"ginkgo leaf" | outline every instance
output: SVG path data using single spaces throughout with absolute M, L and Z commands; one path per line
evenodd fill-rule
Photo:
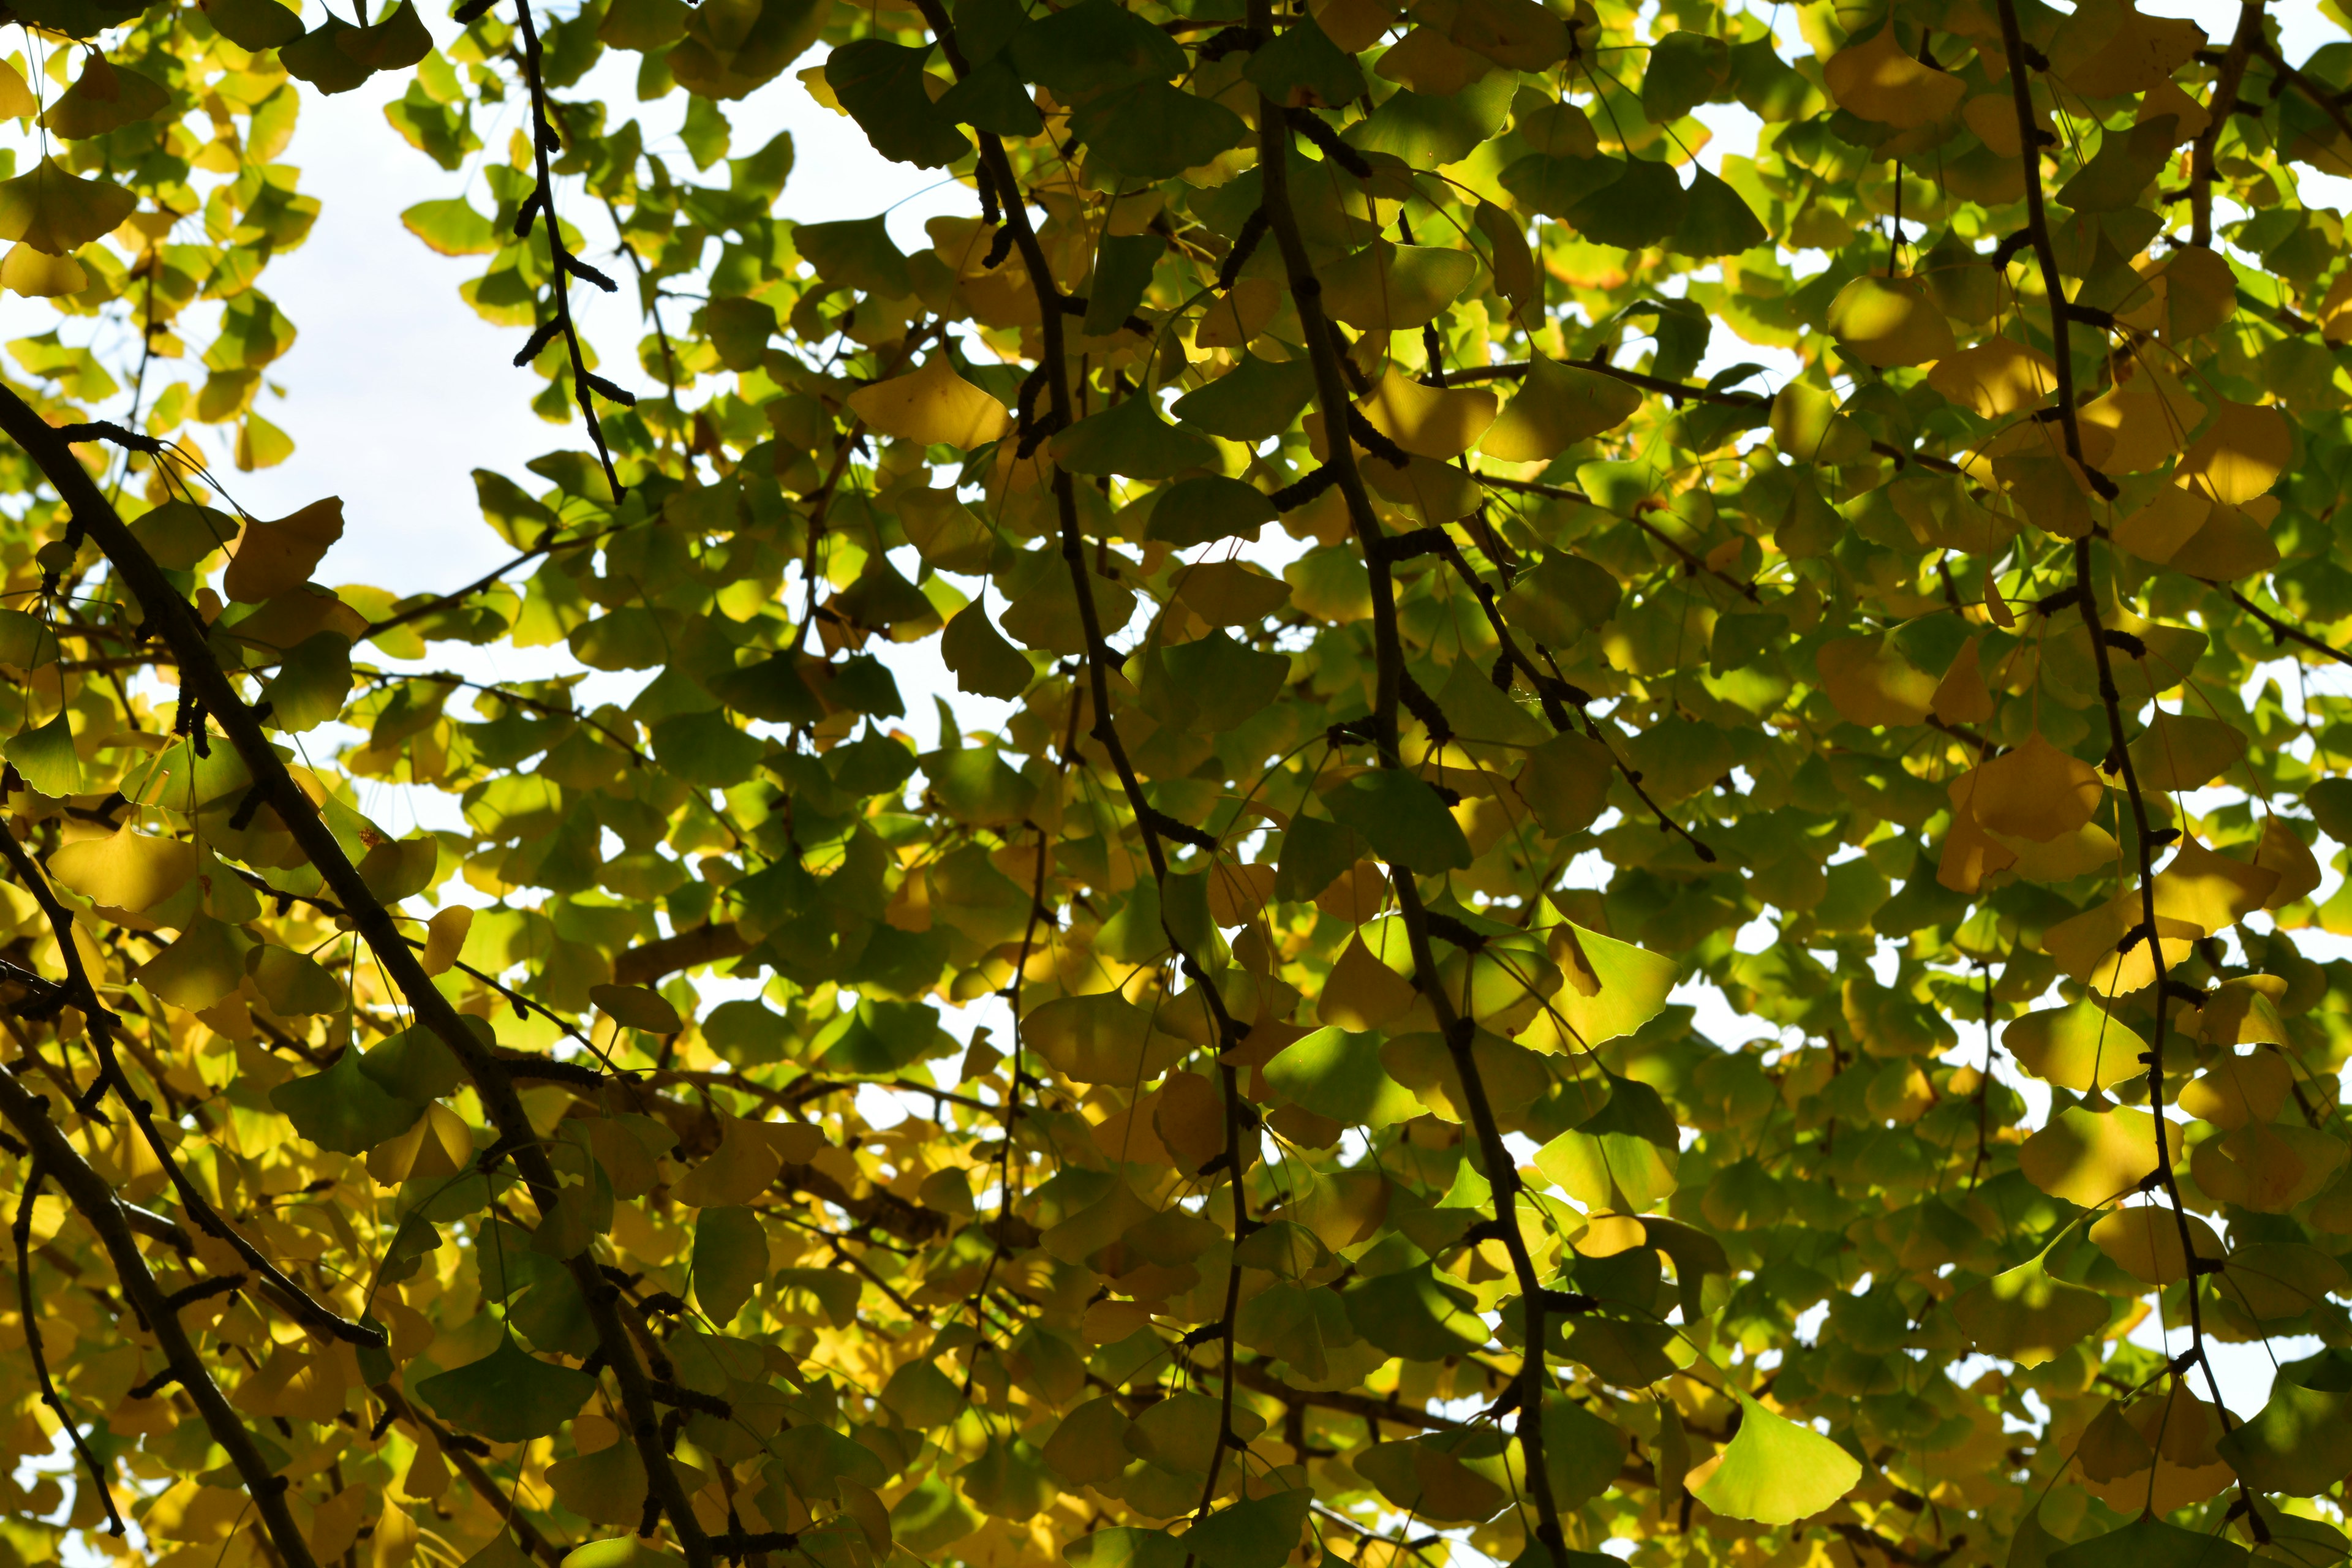
M 1843 348 L 1866 363 L 1882 367 L 1913 365 L 1944 358 L 1956 345 L 1948 321 L 1915 279 L 1881 278 L 1864 275 L 1847 283 L 1831 303 L 1826 319 Z
M 138 197 L 104 179 L 79 179 L 52 159 L 44 158 L 31 172 L 0 183 L 0 239 L 19 242 L 54 257 L 64 257 L 113 230 L 137 209 Z
M 2210 1225 L 2199 1215 L 2175 1212 L 2166 1205 L 2150 1203 L 2116 1209 L 2095 1221 L 2088 1231 L 2089 1239 L 2114 1262 L 2138 1279 L 2160 1287 L 2189 1278 L 2189 1254 L 2182 1242 L 2184 1226 L 2199 1258 L 2217 1260 L 2225 1255 L 2225 1247 Z
M 1359 934 L 1350 938 L 1335 962 L 1318 1003 L 1318 1016 L 1322 1023 L 1354 1031 L 1378 1030 L 1405 1015 L 1419 996 L 1412 983 L 1372 955 Z
M 238 603 L 258 604 L 303 585 L 329 549 L 341 537 L 344 526 L 341 499 L 331 497 L 312 503 L 274 522 L 247 519 L 237 537 L 222 584 L 227 597 Z
M 1740 1424 L 1731 1441 L 1716 1458 L 1693 1469 L 1687 1481 L 1690 1492 L 1711 1510 L 1726 1517 L 1771 1525 L 1788 1525 L 1822 1511 L 1848 1494 L 1862 1478 L 1861 1463 L 1830 1439 L 1772 1411 L 1736 1389 Z
M 67 139 L 81 139 L 105 134 L 130 124 L 153 118 L 170 104 L 170 95 L 161 85 L 138 71 L 115 67 L 94 48 L 85 56 L 83 68 L 74 83 L 40 118 L 44 129 Z
M 590 987 L 589 996 L 595 1005 L 625 1027 L 666 1035 L 677 1033 L 684 1026 L 676 1007 L 657 993 L 641 985 L 601 984 Z
M 960 376 L 945 353 L 936 353 L 914 372 L 860 389 L 848 396 L 849 406 L 866 424 L 883 434 L 929 445 L 942 444 L 968 449 L 996 440 L 1013 426 L 1011 416 L 996 398 Z
M 2008 1023 L 2000 1034 L 2000 1043 L 2030 1074 L 2053 1085 L 2078 1092 L 2104 1089 L 2146 1074 L 2146 1064 L 2140 1059 L 2147 1047 L 2145 1040 L 2136 1032 L 2089 1001 L 2082 1001 L 2063 1008 L 2037 1010 Z
M 1353 1032 L 1344 1026 L 1322 1028 L 1286 1047 L 1263 1068 L 1266 1081 L 1291 1101 L 1339 1122 L 1377 1130 L 1422 1113 L 1422 1102 L 1405 1087 L 1396 1082 L 1381 1065 L 1378 1034 Z
M 1930 710 L 1937 719 L 1953 724 L 1981 723 L 1993 718 L 1997 709 L 1983 679 L 1979 659 L 1979 637 L 1972 634 L 1964 643 L 1930 699 Z
M 2195 532 L 2171 551 L 2164 563 L 2170 570 L 2189 576 L 2215 582 L 2235 581 L 2272 569 L 2282 557 L 2263 521 L 2258 521 L 2250 507 L 2214 502 Z M 2276 505 L 2271 498 L 2263 497 L 2252 506 Z
M 717 1148 L 672 1188 L 672 1195 L 681 1204 L 698 1208 L 745 1205 L 771 1184 L 782 1163 L 782 1157 L 756 1123 L 738 1117 L 721 1116 L 721 1135 Z
M 1578 365 L 1555 362 L 1538 353 L 1530 354 L 1527 374 L 1518 390 L 1477 443 L 1482 452 L 1499 460 L 1512 462 L 1549 461 L 1573 445 L 1617 427 L 1642 406 L 1641 392 L 1625 382 Z
M 89 287 L 89 274 L 78 260 L 69 256 L 49 256 L 22 242 L 11 247 L 5 258 L 0 258 L 0 289 L 30 298 L 52 298 L 79 293 Z
M 2154 882 L 2154 900 L 2159 920 L 2179 921 L 2197 927 L 2209 936 L 2235 924 L 2247 914 L 2264 907 L 2278 874 L 2211 851 L 2190 837 L 2184 837 Z
M 2210 497 L 2197 488 L 2174 485 L 2160 489 L 2151 500 L 2115 525 L 2112 537 L 2119 547 L 2149 563 L 2168 563 L 2181 547 L 2196 535 L 2216 510 Z
M 20 69 L 13 63 L 0 62 L 0 118 L 21 120 L 38 114 L 40 102 L 26 82 Z
M 2055 389 L 2055 365 L 2047 354 L 2005 337 L 1994 337 L 1939 357 L 1927 376 L 1928 385 L 1984 418 L 1997 418 L 2041 405 Z
M 100 904 L 137 912 L 152 908 L 177 892 L 194 873 L 200 858 L 197 847 L 187 842 L 140 834 L 128 823 L 110 835 L 81 839 L 60 847 L 48 858 L 50 873 L 62 884 Z
M 502 1443 L 551 1435 L 593 1394 L 595 1380 L 584 1372 L 547 1362 L 524 1351 L 509 1331 L 488 1357 L 427 1377 L 415 1385 L 415 1394 L 438 1415 L 460 1429 Z
M 2111 1310 L 2107 1299 L 2099 1292 L 2059 1279 L 2046 1269 L 2046 1252 L 1958 1293 L 1949 1303 L 1950 1313 L 1979 1351 L 2029 1368 L 2044 1363 L 2107 1323 Z
M 1433 320 L 1466 289 L 1477 272 L 1476 258 L 1471 252 L 1428 246 L 1397 246 L 1383 240 L 1328 265 L 1321 270 L 1325 304 L 1334 319 L 1360 331 L 1411 331 Z
M 1851 722 L 1869 728 L 1916 725 L 1929 713 L 1939 681 L 1911 665 L 1889 639 L 1866 635 L 1825 642 L 1815 656 L 1823 689 L 1841 715 Z
M 2131 751 L 2143 787 L 2170 792 L 2199 789 L 2221 777 L 2242 757 L 2247 744 L 2243 734 L 2223 721 L 2199 715 L 2158 713 L 2148 730 L 2132 742 Z
M 1367 419 L 1407 452 L 1440 460 L 1451 459 L 1468 450 L 1496 419 L 1498 403 L 1493 393 L 1478 388 L 1454 390 L 1431 386 L 1404 376 L 1392 366 L 1374 391 L 1358 405 Z
M 1564 921 L 1554 928 L 1549 949 L 1561 969 L 1565 983 L 1550 998 L 1549 1007 L 1587 1048 L 1633 1032 L 1657 1016 L 1681 975 L 1681 966 L 1671 958 Z
M 2251 1121 L 2271 1121 L 2295 1087 L 2295 1074 L 2284 1057 L 2271 1051 L 2254 1051 L 2249 1056 L 2223 1056 L 2180 1088 L 2179 1109 L 2216 1126 L 2244 1126 Z M 2210 1002 L 2204 1006 L 2204 1017 L 2209 1025 L 2219 1005 Z M 2215 1030 L 2220 1035 L 2232 1035 L 2240 1030 Z
M 2289 422 L 2275 405 L 2241 403 L 2224 398 L 2216 400 L 2213 423 L 2183 454 L 2178 471 L 2182 480 L 2225 506 L 2242 506 L 2267 492 L 2289 462 L 2294 445 Z
M 2053 746 L 2037 731 L 2016 748 L 1980 765 L 1967 803 L 1972 815 L 1988 831 L 2039 842 L 2053 840 L 2088 823 L 2105 798 L 2105 789 L 2095 769 Z
M 1859 117 L 1906 130 L 1948 117 L 1958 107 L 1966 89 L 1959 78 L 1921 63 L 1900 46 L 1892 18 L 1865 40 L 1849 43 L 1822 65 L 1822 81 L 1838 105 Z
M 2157 1121 L 2147 1112 L 2122 1107 L 2101 1112 L 2075 1105 L 2058 1111 L 2019 1149 L 2019 1167 L 2041 1190 L 2086 1208 L 2103 1205 L 2129 1192 L 2157 1168 Z M 2178 1123 L 2164 1122 L 2165 1143 L 2178 1160 L 2183 1133 Z

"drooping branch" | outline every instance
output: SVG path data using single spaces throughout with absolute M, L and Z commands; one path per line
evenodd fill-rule
M 319 1568 L 303 1533 L 295 1521 L 287 1500 L 288 1482 L 273 1470 L 220 1390 L 142 1255 L 131 1224 L 109 1183 L 94 1171 L 51 1117 L 47 1100 L 25 1087 L 11 1071 L 0 1068 L 0 1113 L 98 1237 L 112 1260 L 119 1283 L 247 1489 L 269 1542 L 287 1568 Z
M 105 500 L 63 438 L 12 391 L 0 385 L 0 427 L 43 472 L 139 603 L 147 625 L 158 631 L 179 660 L 183 686 L 219 724 L 249 772 L 262 803 L 271 807 L 421 1023 L 446 1046 L 467 1071 L 506 1152 L 522 1175 L 542 1216 L 554 1213 L 561 1188 L 505 1066 L 434 984 L 383 902 L 378 900 L 271 743 L 257 714 L 236 691 L 209 645 L 206 626 Z M 708 1538 L 695 1517 L 662 1440 L 643 1367 L 613 1305 L 614 1291 L 588 1252 L 566 1259 L 609 1368 L 614 1372 L 653 1496 L 668 1515 L 691 1568 L 709 1568 Z

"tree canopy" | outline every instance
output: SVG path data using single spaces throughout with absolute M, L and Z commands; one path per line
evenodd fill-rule
M 1728 9 L 1708 1 L 572 0 L 298 13 L 272 0 L 12 0 L 0 286 L 55 314 L 0 379 L 1 977 L 5 1564 L 81 1554 L 181 1568 L 758 1563 L 826 1568 L 1440 1568 L 1444 1565 L 2168 1568 L 2336 1564 L 2352 1442 L 2352 1191 L 2338 1072 L 2352 1046 L 2352 541 L 2335 522 L 2352 462 L 2352 266 L 2313 175 L 2352 176 L 2352 40 L 2291 61 L 2261 0 L 2223 37 L 2116 0 L 1843 0 Z M 189 440 L 214 426 L 243 470 L 306 461 L 254 402 L 298 331 L 268 290 L 329 199 L 282 161 L 304 104 L 391 73 L 391 127 L 452 178 L 403 219 L 536 372 L 557 450 L 475 481 L 506 564 L 434 595 L 313 581 L 344 522 L 331 472 L 290 516 L 252 517 Z M 738 132 L 803 92 L 968 197 L 909 254 L 884 220 L 794 221 L 792 143 Z M 2230 1407 L 2216 1346 L 2263 1345 L 2280 1364 L 2266 1401 Z M 636 352 L 582 330 L 583 289 L 635 298 Z M 488 654 L 562 647 L 573 674 L 499 683 Z M 368 815 L 429 797 L 444 827 L 397 836 Z M 1713 121 L 1757 126 L 1752 147 L 1701 160 Z

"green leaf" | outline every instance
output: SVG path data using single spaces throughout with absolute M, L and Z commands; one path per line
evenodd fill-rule
M 1360 1125 L 1374 1131 L 1420 1115 L 1424 1109 L 1417 1097 L 1389 1076 L 1380 1062 L 1381 1036 L 1325 1027 L 1292 1043 L 1262 1068 L 1265 1081 L 1292 1102 L 1344 1125 Z
M 1077 103 L 1091 97 L 1148 82 L 1163 84 L 1184 73 L 1190 64 L 1181 49 L 1169 35 L 1112 0 L 1084 0 L 1080 3 L 1034 19 L 1014 35 L 1010 45 L 1013 58 L 1024 79 L 1045 85 L 1061 103 Z
M 1020 651 L 1013 647 L 989 618 L 982 605 L 975 602 L 949 621 L 939 649 L 944 665 L 956 675 L 959 688 L 969 693 L 1007 700 L 1019 697 L 1035 678 L 1035 669 Z
M 2144 1513 L 2123 1529 L 2100 1535 L 2050 1553 L 2048 1568 L 2246 1568 L 2251 1555 L 2225 1534 L 2189 1531 Z
M 254 944 L 239 930 L 216 920 L 200 916 L 192 921 L 170 944 L 133 972 L 140 984 L 158 999 L 194 1012 L 207 1008 L 236 990 L 245 976 L 247 953 Z
M 50 721 L 36 728 L 22 731 L 0 745 L 0 753 L 34 791 L 54 798 L 63 798 L 80 792 L 82 781 L 81 768 L 66 710 L 60 710 Z
M 1566 940 L 1555 943 L 1566 982 L 1549 1001 L 1563 1025 L 1589 1047 L 1635 1032 L 1664 1010 L 1667 997 L 1680 978 L 1680 966 L 1672 959 L 1564 921 L 1557 930 Z
M 691 1266 L 696 1299 L 715 1324 L 730 1323 L 767 1275 L 768 1242 L 755 1210 L 741 1206 L 717 1205 L 698 1210 L 695 1220 Z
M 1722 38 L 1675 29 L 1653 44 L 1640 90 L 1643 115 L 1654 125 L 1664 125 L 1685 115 L 1700 104 L 1723 100 L 1731 80 L 1731 47 Z
M 1719 1515 L 1770 1525 L 1787 1525 L 1822 1511 L 1846 1495 L 1861 1479 L 1862 1465 L 1832 1441 L 1771 1411 L 1735 1388 L 1742 1423 L 1712 1474 L 1691 1489 L 1699 1501 Z
M 1167 479 L 1188 468 L 1214 467 L 1217 460 L 1215 447 L 1206 437 L 1161 418 L 1151 396 L 1135 395 L 1055 436 L 1050 445 L 1055 459 L 1073 473 L 1150 479 Z
M 336 631 L 320 631 L 306 638 L 287 654 L 275 675 L 264 685 L 261 695 L 269 710 L 266 720 L 272 727 L 289 733 L 300 733 L 340 717 L 352 684 L 350 638 Z
M 430 1029 L 419 1025 L 386 1037 L 359 1058 L 359 1072 L 389 1095 L 399 1100 L 420 1102 L 445 1098 L 456 1092 L 467 1079 L 464 1068 L 451 1049 Z M 468 1017 L 478 1035 L 487 1032 L 487 1021 Z
M 1363 1338 L 1389 1353 L 1417 1361 L 1434 1361 L 1475 1351 L 1486 1344 L 1490 1331 L 1475 1312 L 1472 1293 L 1437 1277 L 1430 1264 L 1424 1263 L 1370 1279 L 1342 1295 L 1349 1322 Z
M 1176 1539 L 1161 1530 L 1130 1526 L 1103 1528 L 1079 1536 L 1064 1547 L 1064 1560 L 1074 1568 L 1181 1568 L 1188 1553 Z
M 1150 284 L 1154 267 L 1166 249 L 1166 241 L 1160 236 L 1150 232 L 1133 236 L 1105 235 L 1097 248 L 1087 307 L 1081 328 L 1088 335 L 1106 336 L 1120 331 L 1124 321 L 1137 310 Z
M 1301 1488 L 1271 1492 L 1266 1496 L 1244 1500 L 1200 1520 L 1182 1536 L 1182 1546 L 1205 1568 L 1281 1568 L 1297 1545 L 1308 1511 L 1312 1492 Z
M 2352 1468 L 2352 1394 L 2304 1387 L 2282 1376 L 2274 1379 L 2269 1401 L 2252 1419 L 2219 1439 L 2218 1452 L 2248 1484 L 2263 1491 L 2306 1497 L 2326 1491 Z
M 494 254 L 501 241 L 494 225 L 461 196 L 415 204 L 401 214 L 402 224 L 438 254 L 454 257 Z M 274 0 L 229 0 L 233 3 L 280 13 L 299 29 L 299 21 Z M 217 20 L 222 0 L 215 0 L 211 14 Z
M 1401 90 L 1391 93 L 1363 124 L 1350 129 L 1346 138 L 1361 152 L 1391 153 L 1412 169 L 1431 169 L 1459 162 L 1498 132 L 1508 114 L 1517 79 L 1508 71 L 1493 71 L 1453 94 L 1439 96 Z
M 1072 124 L 1087 143 L 1089 166 L 1100 163 L 1133 180 L 1169 179 L 1209 162 L 1243 141 L 1247 128 L 1238 115 L 1225 106 L 1159 80 L 1144 80 L 1116 94 L 1095 100 L 1073 111 Z
M 1981 1352 L 2008 1359 L 2027 1369 L 2042 1364 L 2105 1325 L 2111 1314 L 2108 1300 L 2098 1292 L 2057 1279 L 2047 1272 L 2045 1253 L 1961 1291 L 1950 1301 L 1951 1315 Z
M 2146 1075 L 2141 1056 L 2148 1047 L 2140 1035 L 2086 998 L 2063 1008 L 2036 1010 L 2009 1023 L 2001 1030 L 2000 1042 L 2026 1071 L 2045 1081 L 2077 1093 L 2104 1088 Z
M 362 1069 L 361 1052 L 347 1048 L 326 1071 L 289 1080 L 270 1091 L 270 1103 L 292 1123 L 295 1131 L 310 1142 L 335 1152 L 358 1155 L 406 1131 L 424 1112 L 424 1101 L 395 1096 Z
M 1336 821 L 1359 832 L 1381 859 L 1425 877 L 1470 865 L 1472 859 L 1466 837 L 1433 789 L 1421 779 L 1400 770 L 1379 768 L 1358 774 L 1324 795 L 1324 801 Z
M 793 233 L 794 247 L 825 281 L 891 298 L 902 298 L 913 292 L 906 258 L 888 237 L 884 216 L 871 218 L 796 226 Z
M 562 1423 L 570 1419 L 595 1392 L 595 1379 L 583 1372 L 541 1360 L 524 1351 L 509 1331 L 488 1357 L 427 1377 L 415 1386 L 415 1394 L 444 1419 L 458 1428 L 498 1442 L 515 1442 L 552 1435 Z
M 1368 84 L 1356 59 L 1338 47 L 1313 16 L 1301 16 L 1289 20 L 1273 40 L 1253 52 L 1244 77 L 1269 97 L 1286 107 L 1339 108 L 1364 95 Z
M 1030 95 L 1023 89 L 1020 78 L 999 58 L 980 63 L 932 105 L 937 115 L 994 135 L 1026 138 L 1041 132 L 1044 122 Z
M 1630 160 L 1613 182 L 1578 199 L 1560 216 L 1590 242 L 1637 249 L 1658 244 L 1675 234 L 1683 219 L 1687 195 L 1672 168 L 1664 163 L 1638 158 Z
M 1739 253 L 1765 244 L 1771 237 L 1743 197 L 1718 177 L 1694 163 L 1683 211 L 1666 248 L 1675 255 L 1703 259 Z
M 1181 480 L 1160 492 L 1148 520 L 1146 536 L 1182 550 L 1231 536 L 1255 542 L 1264 524 L 1276 521 L 1279 514 L 1263 492 L 1239 479 L 1209 473 Z
M 1255 445 L 1288 429 L 1311 400 L 1315 390 L 1312 367 L 1305 359 L 1274 363 L 1245 353 L 1234 369 L 1177 399 L 1171 409 L 1177 417 L 1212 434 Z M 1158 504 L 1164 506 L 1168 498 L 1165 494 Z
M 826 80 L 840 103 L 858 123 L 875 150 L 892 161 L 925 167 L 944 166 L 971 151 L 971 142 L 935 104 L 924 84 L 929 46 L 909 47 L 866 37 L 843 44 L 831 52 L 824 68 Z

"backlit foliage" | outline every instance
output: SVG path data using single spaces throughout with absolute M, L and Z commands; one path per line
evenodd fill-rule
M 211 1564 L 1041 1563 L 1140 1568 L 1718 1563 L 2116 1568 L 2335 1563 L 2352 1443 L 2352 1176 L 2339 1110 L 2352 914 L 2346 702 L 2352 554 L 2334 522 L 2352 458 L 2343 216 L 2302 200 L 2312 174 L 2352 174 L 2352 43 L 2290 62 L 2259 0 L 2226 38 L 2109 0 L 1787 5 L 1223 0 L 585 0 L 301 16 L 271 0 L 18 0 L 0 106 L 25 132 L 0 190 L 0 286 L 56 311 L 0 386 L 5 1047 L 0 1428 L 16 1466 L 0 1556 Z M 510 564 L 439 596 L 315 583 L 341 501 L 255 519 L 182 442 L 215 426 L 244 469 L 307 460 L 256 405 L 299 329 L 267 292 L 322 209 L 285 156 L 304 104 L 388 72 L 393 128 L 453 178 L 404 220 L 536 371 L 562 448 L 477 485 Z M 883 220 L 794 222 L 792 144 L 737 129 L 803 93 L 964 198 L 910 255 Z M 2266 1405 L 2227 1409 L 2213 1347 L 2262 1342 L 2284 1363 Z M 556 648 L 608 680 L 473 681 L 498 650 Z M 635 354 L 574 320 L 585 290 L 635 297 Z M 1709 122 L 1761 131 L 1702 168 Z

